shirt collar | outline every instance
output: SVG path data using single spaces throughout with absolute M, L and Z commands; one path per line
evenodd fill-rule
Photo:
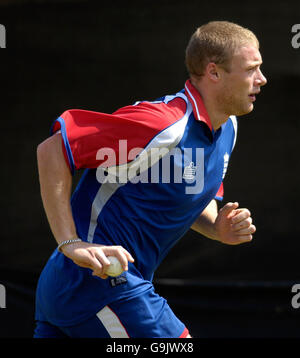
M 194 87 L 190 80 L 187 80 L 185 84 L 185 93 L 189 100 L 192 105 L 193 109 L 194 116 L 196 120 L 204 122 L 210 129 L 213 133 L 213 128 L 208 114 L 201 96 L 197 89 Z

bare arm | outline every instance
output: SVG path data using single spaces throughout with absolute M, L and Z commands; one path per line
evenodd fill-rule
M 218 208 L 216 200 L 212 200 L 197 219 L 191 227 L 193 230 L 211 239 L 217 240 L 217 235 L 215 227 L 215 221 L 217 217 L 218 213 Z
M 72 185 L 72 177 L 64 157 L 62 149 L 62 140 L 60 134 L 55 134 L 39 145 L 37 149 L 37 156 L 41 195 L 44 207 L 49 224 L 53 234 L 58 244 L 66 240 L 73 239 L 78 237 L 72 213 L 70 201 Z M 123 266 L 124 270 L 128 270 L 128 261 L 133 262 L 133 258 L 125 249 L 120 246 L 106 246 L 82 242 L 78 242 L 70 245 L 63 246 L 61 251 L 78 265 L 82 267 L 90 268 L 94 274 L 102 278 L 108 277 L 104 273 L 109 263 L 107 256 L 111 255 L 117 257 Z
M 61 138 L 61 134 L 56 134 L 45 141 L 38 146 L 37 151 L 38 166 L 41 194 L 42 200 L 48 221 L 53 234 L 57 242 L 59 243 L 63 241 L 77 237 L 77 235 L 71 209 L 70 200 L 72 185 L 72 176 L 64 158 L 62 150 Z
M 250 211 L 244 208 L 238 209 L 239 205 L 238 203 L 228 203 L 218 211 L 216 200 L 212 200 L 190 228 L 211 239 L 219 241 L 227 244 L 234 245 L 251 241 L 252 239 L 252 235 L 256 230 L 255 226 L 253 225 Z

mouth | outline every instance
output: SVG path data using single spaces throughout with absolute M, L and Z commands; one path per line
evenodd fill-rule
M 259 94 L 260 91 L 258 91 L 256 92 L 250 93 L 249 96 L 252 102 L 254 102 L 256 99 L 256 95 Z

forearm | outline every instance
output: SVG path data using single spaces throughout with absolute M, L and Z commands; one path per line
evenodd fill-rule
M 37 153 L 40 187 L 42 200 L 48 221 L 53 234 L 57 242 L 59 243 L 66 240 L 75 238 L 77 235 L 72 213 L 70 202 L 72 183 L 72 177 L 63 155 L 60 134 L 56 134 L 48 139 L 38 146 Z
M 209 238 L 214 240 L 218 240 L 217 235 L 215 224 L 215 221 L 217 217 L 218 213 L 218 208 L 216 200 L 212 200 L 197 219 L 191 227 L 193 230 Z
M 45 141 L 38 146 L 37 153 L 39 175 L 41 195 L 44 207 L 49 224 L 53 234 L 58 244 L 64 241 L 76 238 L 77 234 L 72 212 L 70 201 L 72 185 L 72 177 L 69 169 L 67 165 L 62 151 L 61 138 L 61 134 L 56 134 Z M 134 262 L 133 257 L 122 246 L 107 246 L 79 241 L 70 245 L 63 245 L 62 250 L 63 254 L 69 258 L 76 264 L 84 268 L 88 268 L 92 270 L 93 274 L 102 278 L 107 278 L 106 271 L 110 264 L 106 256 L 115 256 L 120 262 L 124 270 L 128 270 L 128 261 Z

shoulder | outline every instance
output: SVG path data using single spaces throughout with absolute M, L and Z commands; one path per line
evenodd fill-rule
M 133 121 L 142 122 L 148 126 L 153 128 L 154 127 L 158 130 L 162 130 L 167 127 L 175 123 L 180 120 L 186 115 L 188 106 L 186 97 L 181 93 L 177 93 L 179 94 L 169 96 L 165 96 L 158 99 L 154 101 L 141 101 L 129 106 L 124 107 L 114 112 L 114 116 L 115 115 L 126 118 Z

